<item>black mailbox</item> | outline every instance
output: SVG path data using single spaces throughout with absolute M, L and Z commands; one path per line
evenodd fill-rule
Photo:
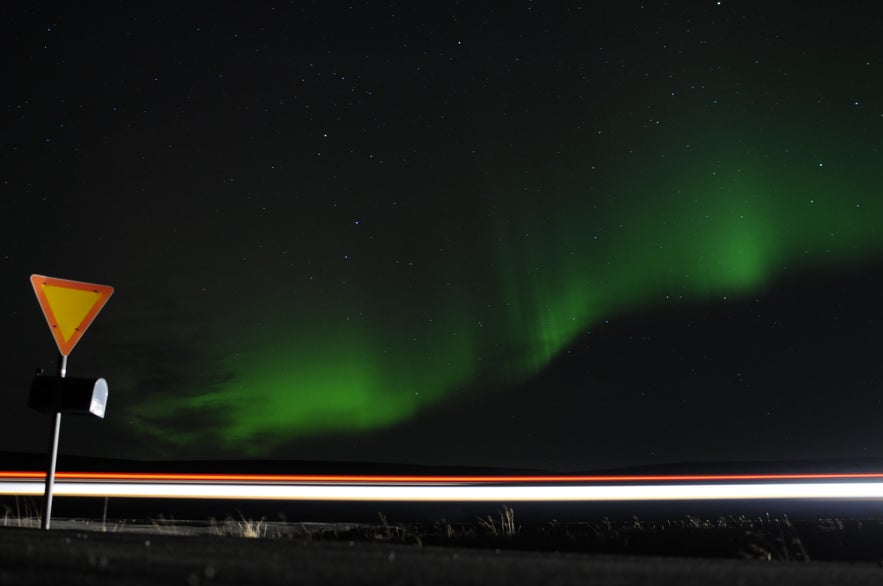
M 39 375 L 34 378 L 30 391 L 28 405 L 39 412 L 48 413 L 64 413 L 86 415 L 90 414 L 104 418 L 108 396 L 108 386 L 106 380 L 102 378 L 64 378 L 56 376 L 45 376 Z

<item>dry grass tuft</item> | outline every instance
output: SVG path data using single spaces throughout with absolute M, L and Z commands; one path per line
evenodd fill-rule
M 489 534 L 495 536 L 514 536 L 519 532 L 520 527 L 516 526 L 514 518 L 514 510 L 507 506 L 503 506 L 502 510 L 498 512 L 499 518 L 499 523 L 494 517 L 490 515 L 485 518 L 478 517 L 478 524 Z
M 41 514 L 40 509 L 32 499 L 28 498 L 21 499 L 16 496 L 14 509 L 8 505 L 4 505 L 4 513 L 2 519 L 2 525 L 5 527 L 20 527 L 35 528 L 40 527 Z
M 228 536 L 255 539 L 268 537 L 269 531 L 269 526 L 265 516 L 258 520 L 249 519 L 240 513 L 238 520 L 229 515 L 222 523 L 218 523 L 213 520 L 209 528 L 210 534 L 217 536 Z

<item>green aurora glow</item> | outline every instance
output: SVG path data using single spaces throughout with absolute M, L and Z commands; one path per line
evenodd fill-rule
M 498 193 L 485 201 L 512 201 L 510 207 L 487 205 L 484 247 L 452 244 L 455 253 L 427 268 L 385 269 L 379 264 L 350 274 L 346 294 L 324 290 L 289 308 L 284 298 L 261 309 L 262 323 L 274 323 L 240 336 L 253 347 L 217 349 L 231 373 L 228 381 L 173 398 L 155 399 L 139 408 L 146 431 L 176 443 L 207 439 L 234 450 L 257 455 L 294 438 L 318 433 L 363 431 L 395 424 L 457 392 L 478 387 L 504 388 L 536 373 L 579 336 L 608 317 L 677 301 L 727 300 L 751 294 L 792 272 L 857 264 L 883 252 L 883 235 L 877 220 L 883 217 L 883 173 L 866 160 L 788 152 L 786 145 L 768 145 L 749 157 L 743 144 L 739 154 L 673 146 L 666 163 L 634 176 L 621 169 L 605 176 L 585 172 L 581 180 L 554 190 L 546 186 L 535 198 L 505 198 L 511 181 L 488 182 L 483 191 Z M 213 426 L 189 431 L 173 430 L 162 422 L 196 415 L 213 417 Z
M 264 259 L 230 269 L 207 287 L 227 300 L 206 302 L 207 312 L 224 308 L 194 369 L 202 373 L 224 373 L 201 386 L 159 390 L 128 409 L 144 434 L 175 444 L 208 442 L 232 452 L 269 453 L 275 447 L 305 436 L 370 431 L 405 421 L 417 412 L 464 393 L 499 392 L 531 378 L 586 332 L 609 319 L 679 303 L 724 302 L 759 294 L 793 275 L 847 269 L 883 256 L 883 166 L 880 161 L 881 89 L 876 28 L 857 36 L 848 19 L 823 25 L 843 27 L 840 37 L 793 18 L 792 10 L 768 20 L 765 8 L 740 16 L 742 8 L 711 3 L 696 14 L 704 14 L 707 40 L 698 44 L 686 9 L 660 10 L 656 17 L 632 15 L 606 28 L 567 29 L 532 39 L 517 62 L 500 46 L 475 43 L 476 52 L 461 60 L 440 58 L 431 75 L 392 49 L 383 67 L 359 64 L 365 79 L 391 85 L 385 101 L 353 102 L 331 75 L 297 91 L 312 105 L 307 116 L 281 113 L 271 121 L 239 115 L 256 153 L 233 149 L 206 156 L 206 174 L 215 177 L 219 160 L 235 168 L 240 158 L 247 178 L 236 198 L 201 187 L 200 201 L 219 201 L 219 218 L 234 216 L 249 198 L 272 204 L 266 220 L 231 221 L 249 246 L 259 241 Z M 184 252 L 177 262 L 198 275 L 218 274 L 206 258 L 239 259 L 229 222 L 218 221 L 217 233 L 201 234 L 198 252 Z M 316 144 L 287 143 L 285 133 L 323 137 Z M 334 146 L 334 132 L 323 134 L 334 119 L 344 146 Z M 266 160 L 287 164 L 290 171 L 266 170 Z M 178 215 L 201 222 L 202 207 Z M 341 57 L 348 64 L 362 58 L 362 49 Z
M 878 361 L 883 231 L 883 4 L 847 2 L 809 11 L 804 3 L 704 1 L 689 2 L 221 3 L 177 3 L 174 13 L 152 3 L 7 2 L 8 50 L 2 173 L 4 236 L 1 252 L 6 368 L 0 380 L 2 450 L 31 453 L 45 441 L 43 415 L 24 411 L 33 366 L 52 372 L 57 353 L 26 277 L 35 273 L 112 285 L 117 291 L 71 359 L 69 376 L 105 376 L 113 390 L 106 422 L 65 419 L 62 443 L 67 453 L 125 459 L 343 461 L 587 470 L 660 463 L 883 457 L 873 423 L 883 412 Z

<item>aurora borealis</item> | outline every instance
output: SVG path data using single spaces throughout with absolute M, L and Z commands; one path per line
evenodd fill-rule
M 875 281 L 883 259 L 883 47 L 877 38 L 883 10 L 852 2 L 825 16 L 796 11 L 796 4 L 709 2 L 665 5 L 617 3 L 615 8 L 580 3 L 415 7 L 303 3 L 242 7 L 73 9 L 62 4 L 5 7 L 6 36 L 18 47 L 6 99 L 2 181 L 8 226 L 1 251 L 8 331 L 25 332 L 26 343 L 10 343 L 2 402 L 9 421 L 19 420 L 17 394 L 36 364 L 51 368 L 53 347 L 25 281 L 31 272 L 111 284 L 118 292 L 71 358 L 71 369 L 96 370 L 111 382 L 106 427 L 71 424 L 71 450 L 87 453 L 110 441 L 113 456 L 401 460 L 542 466 L 544 453 L 575 452 L 551 460 L 563 467 L 622 464 L 697 459 L 688 442 L 669 446 L 652 425 L 620 441 L 621 456 L 560 446 L 562 422 L 602 401 L 615 419 L 650 411 L 683 426 L 681 382 L 643 375 L 658 394 L 651 407 L 640 403 L 640 376 L 591 384 L 554 373 L 573 372 L 589 343 L 619 353 L 613 340 L 658 335 L 654 321 L 675 311 L 691 323 L 706 314 L 775 317 L 798 282 L 823 283 L 797 304 L 817 307 L 820 321 L 846 310 L 825 304 L 828 289 Z M 836 385 L 802 397 L 822 411 L 829 395 L 855 384 L 854 410 L 879 416 L 883 376 L 865 363 Z M 870 301 L 855 335 L 837 343 L 851 357 L 883 315 Z M 426 437 L 413 427 L 441 415 L 470 442 Z M 758 414 L 768 412 L 784 391 L 758 380 L 749 394 Z M 716 442 L 725 461 L 732 441 L 764 460 L 764 444 L 733 437 Z M 764 431 L 774 457 L 811 457 Z M 843 450 L 850 457 L 883 453 L 870 436 Z M 9 449 L 28 450 L 37 433 L 0 435 Z M 778 338 L 785 350 L 804 343 L 806 330 L 796 326 Z M 808 351 L 805 367 L 793 372 L 795 388 L 815 385 Z M 751 419 L 735 397 L 708 408 Z M 754 356 L 748 370 L 775 372 L 779 357 Z M 561 405 L 522 409 L 523 392 Z M 706 347 L 726 346 L 727 331 L 719 329 Z M 721 368 L 720 385 L 743 359 L 729 352 L 735 366 Z M 497 403 L 490 413 L 450 416 Z M 793 433 L 800 422 L 772 423 Z M 529 436 L 532 456 L 518 457 Z M 40 228 L 22 231 L 36 217 Z

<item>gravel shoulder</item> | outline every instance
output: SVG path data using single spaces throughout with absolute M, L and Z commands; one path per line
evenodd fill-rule
M 876 563 L 798 562 L 667 557 L 590 555 L 586 554 L 479 549 L 340 541 L 322 541 L 298 539 L 251 539 L 230 537 L 116 533 L 63 529 L 46 532 L 33 529 L 7 527 L 0 529 L 0 583 L 7 585 L 42 583 L 86 584 L 239 584 L 251 582 L 265 584 L 490 584 L 594 584 L 598 585 L 717 584 L 749 585 L 758 584 L 827 584 L 876 585 L 883 583 L 883 569 Z

